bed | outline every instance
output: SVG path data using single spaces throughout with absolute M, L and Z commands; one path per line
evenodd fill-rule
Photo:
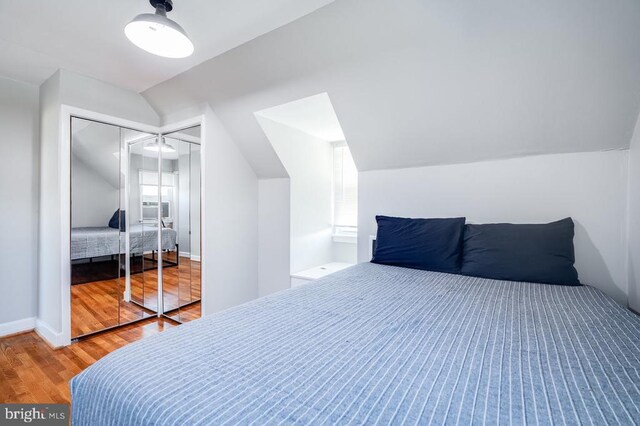
M 365 263 L 343 270 L 310 284 L 268 296 L 144 339 L 106 356 L 71 380 L 73 424 L 103 424 L 317 424 L 334 423 L 399 424 L 486 423 L 490 424 L 613 423 L 632 424 L 640 419 L 640 319 L 595 288 L 509 282 Z
M 125 233 L 111 227 L 83 227 L 71 229 L 71 260 L 87 259 L 118 254 L 126 252 L 126 244 Z M 129 231 L 130 239 L 130 254 L 141 254 L 152 251 L 157 251 L 158 247 L 157 238 L 157 227 L 139 224 L 131 226 Z M 162 228 L 162 250 L 175 250 L 177 234 L 175 230 L 168 228 Z

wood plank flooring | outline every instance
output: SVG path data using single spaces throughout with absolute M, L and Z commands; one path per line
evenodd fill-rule
M 50 347 L 34 332 L 0 338 L 0 403 L 70 403 L 70 396 L 68 384 L 70 379 L 108 353 L 125 345 L 175 326 L 171 321 L 153 318 L 148 320 L 109 331 L 84 339 L 65 348 L 55 350 Z
M 144 321 L 118 328 L 85 338 L 65 348 L 54 350 L 34 332 L 0 338 L 0 403 L 70 403 L 68 382 L 73 377 L 108 353 L 127 344 L 175 326 L 171 321 L 157 318 L 155 314 L 123 299 L 125 283 L 122 278 L 75 285 L 71 287 L 72 305 L 72 336 L 84 334 L 115 325 L 147 317 Z M 163 281 L 165 286 L 164 303 L 167 307 L 176 307 L 200 298 L 200 263 L 181 257 L 179 267 L 165 268 Z M 146 271 L 145 273 L 132 275 L 132 299 L 154 309 L 157 304 L 157 271 Z M 184 322 L 200 317 L 200 303 L 196 302 L 169 314 L 171 318 Z

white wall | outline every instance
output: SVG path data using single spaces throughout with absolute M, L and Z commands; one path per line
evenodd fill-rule
M 375 215 L 380 214 L 410 217 L 442 217 L 465 216 L 469 222 L 482 223 L 499 222 L 532 223 L 548 222 L 571 216 L 575 223 L 575 240 L 576 266 L 581 282 L 598 287 L 625 306 L 627 299 L 626 246 L 626 213 L 628 150 L 620 151 L 568 154 L 560 154 L 466 164 L 364 172 L 359 173 L 359 262 L 368 261 L 368 237 L 376 232 Z
M 0 232 L 2 239 L 0 246 L 0 270 L 3 274 L 0 283 L 0 334 L 20 331 L 21 326 L 11 329 L 5 329 L 2 324 L 26 319 L 26 328 L 33 327 L 33 319 L 37 313 L 37 254 L 39 187 L 39 112 L 38 108 L 39 100 L 38 87 L 0 77 L 0 156 L 3 160 L 0 172 Z
M 204 259 L 206 270 L 205 287 L 205 315 L 254 299 L 258 296 L 258 179 L 246 160 L 213 111 L 206 106 L 204 127 L 205 137 L 203 153 L 205 166 L 203 173 L 206 194 L 204 212 L 206 250 Z
M 290 288 L 290 183 L 290 178 L 280 178 L 276 179 L 259 179 L 259 215 L 258 219 L 259 241 L 258 253 L 259 289 L 259 295 L 263 296 L 278 291 Z
M 58 71 L 60 82 L 60 100 L 62 104 L 73 106 L 145 124 L 156 125 L 160 124 L 159 116 L 146 100 L 139 94 L 133 91 L 125 89 L 79 74 L 64 70 Z
M 89 168 L 85 163 L 74 155 L 71 156 L 72 177 L 71 185 L 72 193 L 72 227 L 102 227 L 107 226 L 109 221 L 113 214 L 119 207 L 119 202 L 120 192 L 118 187 L 114 187 L 94 171 Z
M 298 272 L 333 261 L 331 213 L 332 157 L 332 149 L 330 143 L 293 128 L 263 117 L 257 116 L 259 122 L 287 171 L 290 177 L 290 236 L 291 240 L 290 255 L 290 267 L 292 273 Z
M 629 291 L 629 307 L 640 313 L 640 115 L 632 139 L 629 154 L 629 180 L 628 203 L 628 269 Z
M 57 339 L 62 334 L 61 307 L 61 287 L 60 278 L 61 274 L 60 251 L 61 244 L 60 223 L 60 173 L 58 161 L 60 154 L 60 73 L 58 72 L 40 86 L 40 157 L 41 161 L 40 176 L 40 211 L 48 214 L 40 214 L 39 221 L 38 266 L 38 318 L 40 322 L 41 333 L 45 333 L 50 341 Z
M 358 259 L 357 244 L 353 243 L 338 242 L 334 241 L 332 245 L 333 259 L 334 262 L 339 262 L 355 264 L 358 263 Z

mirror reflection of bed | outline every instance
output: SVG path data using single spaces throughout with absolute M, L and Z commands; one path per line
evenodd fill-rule
M 71 191 L 71 336 L 75 338 L 162 314 L 175 321 L 184 322 L 200 317 L 200 230 L 200 183 L 199 128 L 192 132 L 193 136 L 185 135 L 191 141 L 160 139 L 154 135 L 97 122 L 72 118 Z M 163 296 L 158 298 L 160 256 L 162 260 Z M 158 157 L 162 149 L 162 162 Z

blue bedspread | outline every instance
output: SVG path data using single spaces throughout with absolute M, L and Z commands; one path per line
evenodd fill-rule
M 640 420 L 640 319 L 594 288 L 506 282 L 362 263 L 305 286 L 260 299 L 144 339 L 108 355 L 72 380 L 72 420 L 76 425 L 199 424 L 356 423 L 377 424 L 466 424 L 472 423 L 535 424 L 632 424 Z

